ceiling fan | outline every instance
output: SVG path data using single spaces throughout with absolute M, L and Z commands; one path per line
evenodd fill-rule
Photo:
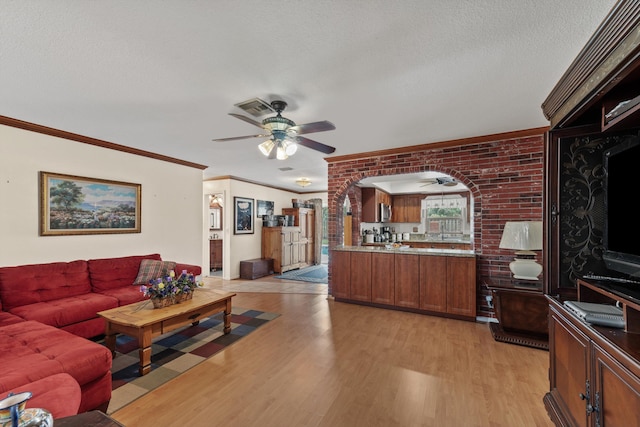
M 449 177 L 438 177 L 424 181 L 422 181 L 426 183 L 422 185 L 419 187 L 423 187 L 436 184 L 445 186 L 450 187 L 455 186 L 459 183 L 453 178 Z
M 213 141 L 219 142 L 237 140 L 251 138 L 270 138 L 259 145 L 260 151 L 270 159 L 276 158 L 282 160 L 295 153 L 299 145 L 327 154 L 333 153 L 335 148 L 299 135 L 311 133 L 334 130 L 335 126 L 330 121 L 321 121 L 298 125 L 291 120 L 281 115 L 287 105 L 286 101 L 279 100 L 275 100 L 268 104 L 262 100 L 256 99 L 259 102 L 276 112 L 276 116 L 268 117 L 259 122 L 240 114 L 228 113 L 232 116 L 265 130 L 267 132 L 259 134 L 226 138 L 213 139 Z

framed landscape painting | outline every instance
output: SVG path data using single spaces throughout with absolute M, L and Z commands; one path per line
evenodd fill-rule
M 107 234 L 122 233 L 141 233 L 141 185 L 132 183 L 44 172 L 40 172 L 40 236 L 59 235 Z
M 254 199 L 250 198 L 234 197 L 234 207 L 235 219 L 234 234 L 254 234 L 254 220 L 253 216 L 254 208 Z

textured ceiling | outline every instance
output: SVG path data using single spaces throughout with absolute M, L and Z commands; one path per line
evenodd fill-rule
M 547 126 L 540 105 L 614 4 L 614 0 L 278 0 L 194 0 L 80 1 L 0 0 L 0 115 L 208 165 L 203 178 L 232 175 L 298 191 L 295 179 L 306 176 L 314 183 L 304 191 L 326 190 L 327 165 L 323 154 L 303 147 L 285 161 L 265 159 L 256 148 L 262 138 L 216 143 L 212 139 L 260 133 L 260 129 L 227 114 L 242 112 L 233 105 L 257 96 L 267 101 L 279 98 L 290 104 L 283 115 L 300 124 L 322 120 L 334 122 L 336 130 L 304 136 L 335 147 L 335 156 Z

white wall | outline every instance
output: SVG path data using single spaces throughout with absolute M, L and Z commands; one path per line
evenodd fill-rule
M 256 217 L 257 200 L 274 201 L 274 214 L 281 214 L 283 208 L 292 207 L 292 198 L 307 200 L 314 198 L 322 199 L 325 206 L 327 202 L 327 192 L 302 194 L 286 191 L 233 179 L 221 179 L 204 181 L 203 187 L 204 201 L 208 201 L 209 194 L 224 193 L 223 230 L 223 264 L 222 277 L 227 280 L 236 279 L 240 277 L 240 261 L 261 257 L 262 227 L 262 218 Z M 234 235 L 234 211 L 233 207 L 234 197 L 254 198 L 254 234 Z M 208 204 L 203 211 L 205 218 L 206 227 L 203 233 L 203 247 L 206 251 L 206 256 L 202 262 L 207 267 L 209 262 L 208 255 L 209 251 L 208 213 Z M 209 270 L 203 268 L 203 275 Z
M 201 265 L 206 272 L 209 264 L 203 266 L 202 239 L 203 228 L 202 211 L 202 170 L 145 157 L 0 125 L 0 251 L 0 266 L 158 253 L 165 259 Z M 141 233 L 67 236 L 39 236 L 39 171 L 127 182 L 141 184 Z

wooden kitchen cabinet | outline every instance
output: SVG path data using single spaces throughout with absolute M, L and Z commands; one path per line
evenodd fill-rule
M 218 269 L 222 269 L 222 245 L 223 239 L 211 239 L 210 242 L 210 270 L 214 271 Z
M 299 227 L 301 231 L 300 238 L 300 249 L 299 262 L 301 267 L 315 264 L 315 210 L 310 208 L 282 208 L 282 215 L 290 215 L 294 216 L 294 226 Z
M 443 256 L 426 256 L 420 258 L 420 280 L 419 284 L 420 288 L 420 308 L 426 310 L 443 313 L 447 313 L 447 257 Z
M 371 302 L 376 304 L 395 305 L 395 255 L 392 253 L 372 253 L 371 262 Z
M 419 268 L 420 264 L 418 255 L 402 255 L 396 254 L 394 263 L 395 273 L 394 289 L 395 305 L 400 307 L 413 308 L 419 308 L 419 278 L 420 272 Z
M 440 313 L 445 316 L 475 321 L 476 311 L 476 303 L 475 256 L 458 256 L 436 255 L 429 253 L 418 254 L 401 251 L 357 250 L 334 250 L 332 252 L 331 294 L 339 301 L 369 304 L 391 308 L 434 314 Z
M 332 294 L 336 299 L 350 299 L 351 261 L 351 252 L 343 251 L 339 251 L 331 250 L 331 272 Z
M 475 257 L 471 258 L 461 257 L 447 257 L 447 281 L 449 285 L 447 288 L 447 313 L 449 314 L 475 318 L 476 314 L 476 261 Z
M 420 308 L 425 310 L 445 313 L 456 316 L 475 318 L 476 314 L 476 289 L 475 258 L 463 257 L 430 256 L 420 259 Z
M 301 232 L 299 227 L 262 227 L 262 258 L 271 258 L 274 260 L 273 265 L 274 272 L 281 273 L 300 267 L 300 236 Z
M 351 254 L 350 281 L 350 298 L 357 301 L 371 302 L 371 285 L 372 271 L 371 273 L 372 257 L 370 252 L 355 252 Z
M 392 202 L 392 197 L 391 195 L 376 188 L 361 188 L 362 198 L 362 209 L 361 222 L 380 222 L 380 202 L 391 206 Z M 392 220 L 393 222 L 393 215 Z
M 392 199 L 392 222 L 397 223 L 421 223 L 421 204 L 422 200 L 425 196 L 421 194 L 404 194 L 402 195 L 394 195 Z

